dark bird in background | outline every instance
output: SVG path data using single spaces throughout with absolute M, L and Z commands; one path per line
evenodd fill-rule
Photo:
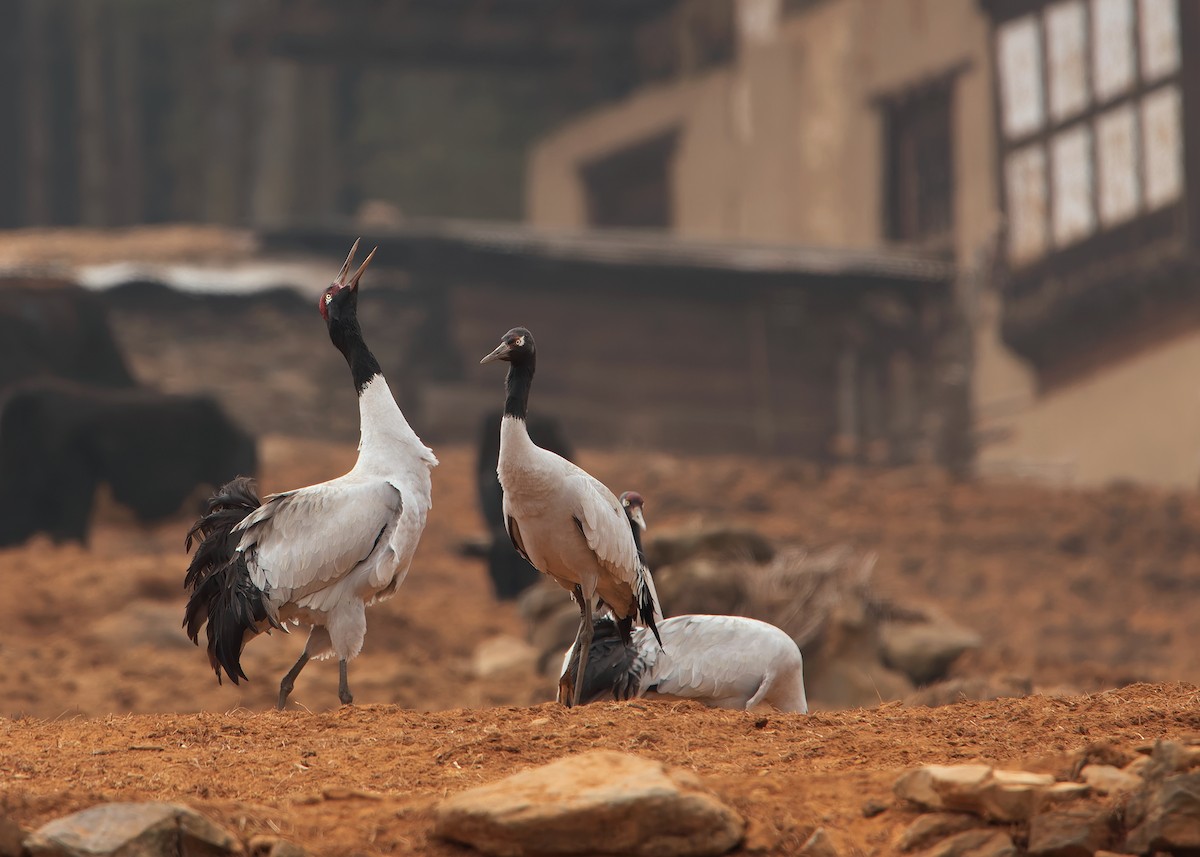
M 304 652 L 281 682 L 277 706 L 284 707 L 298 675 L 309 659 L 336 656 L 339 661 L 339 699 L 351 704 L 346 663 L 360 652 L 366 630 L 365 607 L 392 596 L 407 574 L 431 504 L 431 470 L 438 461 L 413 431 L 394 399 L 378 363 L 364 342 L 357 316 L 358 283 L 374 255 L 374 250 L 352 276 L 348 273 L 359 242 L 355 243 L 336 280 L 323 293 L 319 306 L 332 342 L 347 360 L 358 397 L 361 436 L 357 461 L 349 473 L 330 481 L 260 499 L 249 479 L 238 479 L 222 487 L 209 502 L 207 511 L 189 532 L 187 547 L 198 541 L 184 584 L 191 591 L 184 622 L 189 637 L 197 643 L 200 629 L 206 625 L 210 663 L 220 680 L 222 671 L 236 684 L 245 676 L 239 660 L 245 643 L 261 632 L 291 623 L 312 626 Z
M 540 573 L 515 550 L 504 526 L 503 503 L 503 492 L 497 477 L 502 413 L 498 411 L 484 417 L 478 445 L 476 477 L 480 508 L 488 527 L 490 539 L 487 555 L 489 577 L 492 582 L 495 597 L 499 600 L 511 600 L 537 581 Z M 559 421 L 551 417 L 531 416 L 527 420 L 529 434 L 534 443 L 569 460 L 574 459 L 574 453 L 563 432 Z
M 748 710 L 764 702 L 786 712 L 808 713 L 803 676 L 803 661 L 798 646 L 782 629 L 761 621 L 741 616 L 691 614 L 670 618 L 657 623 L 662 645 L 643 628 L 634 629 L 631 638 L 623 633 L 614 617 L 604 616 L 594 619 L 594 634 L 582 681 L 578 680 L 577 658 L 574 644 L 564 655 L 558 695 L 560 703 L 574 691 L 582 704 L 608 699 L 625 700 L 638 697 L 661 697 L 692 699 L 714 707 Z M 645 530 L 642 496 L 628 491 L 620 497 L 640 549 L 640 531 Z
M 637 617 L 656 634 L 655 621 L 661 613 L 650 573 L 641 560 L 622 505 L 609 489 L 582 469 L 558 455 L 534 444 L 527 429 L 528 399 L 536 364 L 536 346 L 529 330 L 516 327 L 504 334 L 499 345 L 480 362 L 508 361 L 504 415 L 501 421 L 498 478 L 503 490 L 503 509 L 506 529 L 516 549 L 537 568 L 573 593 L 582 613 L 577 637 L 578 673 L 584 675 L 593 632 L 593 605 L 597 598 L 619 620 Z

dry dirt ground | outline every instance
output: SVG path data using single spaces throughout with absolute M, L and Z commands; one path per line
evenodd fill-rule
M 1122 487 L 1090 492 L 1054 491 L 1027 485 L 956 485 L 927 472 L 817 474 L 801 465 L 733 457 L 684 459 L 663 455 L 585 452 L 581 462 L 617 490 L 637 487 L 647 496 L 650 525 L 659 532 L 723 523 L 751 526 L 782 542 L 822 546 L 842 542 L 878 552 L 875 586 L 886 596 L 934 604 L 984 636 L 984 647 L 955 667 L 960 675 L 1016 674 L 1030 678 L 1043 696 L 932 709 L 891 704 L 868 710 L 821 711 L 805 716 L 712 711 L 686 703 L 601 704 L 570 712 L 550 702 L 554 681 L 529 675 L 474 678 L 470 658 L 479 642 L 498 634 L 524 634 L 515 607 L 493 601 L 482 562 L 458 555 L 461 540 L 480 533 L 470 449 L 443 446 L 430 521 L 412 572 L 395 600 L 371 608 L 365 653 L 350 666 L 358 707 L 336 710 L 336 670 L 330 662 L 312 663 L 298 681 L 292 711 L 270 711 L 277 682 L 304 642 L 300 634 L 259 638 L 246 649 L 247 685 L 218 685 L 203 654 L 181 634 L 184 516 L 155 527 L 140 527 L 114 506 L 102 502 L 89 548 L 36 542 L 0 553 L 0 752 L 0 806 L 27 827 L 101 800 L 164 798 L 185 801 L 246 832 L 280 832 L 325 854 L 463 854 L 465 849 L 428 839 L 432 806 L 446 794 L 590 747 L 626 750 L 694 769 L 751 820 L 749 848 L 787 855 L 818 825 L 835 832 L 844 853 L 883 853 L 912 814 L 890 803 L 890 784 L 906 765 L 974 760 L 1064 770 L 1091 743 L 1113 739 L 1125 745 L 1200 733 L 1197 683 L 1200 671 L 1194 643 L 1200 632 L 1200 501 L 1188 495 Z M 276 491 L 343 473 L 355 456 L 351 446 L 269 437 L 263 442 L 262 488 Z M 870 819 L 861 810 L 868 799 L 891 807 Z

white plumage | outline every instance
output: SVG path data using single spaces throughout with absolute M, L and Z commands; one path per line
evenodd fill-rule
M 262 631 L 292 623 L 312 625 L 304 652 L 281 683 L 278 704 L 282 709 L 299 673 L 309 659 L 336 656 L 339 660 L 339 697 L 346 704 L 352 701 L 347 680 L 347 661 L 360 654 L 366 630 L 365 606 L 392 596 L 407 574 L 431 505 L 431 469 L 439 463 L 431 450 L 422 443 L 401 412 L 376 361 L 363 340 L 357 317 L 358 281 L 375 253 L 347 280 L 357 241 L 336 279 L 322 297 L 320 307 L 332 341 L 347 359 L 358 395 L 361 433 L 358 458 L 350 472 L 333 480 L 274 495 L 260 502 L 250 479 L 238 478 L 218 491 L 188 537 L 201 537 L 185 582 L 192 590 L 184 620 L 190 637 L 196 641 L 201 625 L 207 623 L 209 659 L 220 679 L 222 669 L 236 683 L 245 676 L 239 659 L 244 643 Z
M 503 491 L 503 509 L 506 527 L 515 547 L 535 567 L 575 594 L 582 613 L 578 638 L 580 659 L 586 662 L 592 631 L 592 603 L 597 597 L 619 619 L 626 620 L 621 630 L 628 635 L 634 618 L 639 616 L 653 631 L 655 615 L 661 615 L 649 570 L 642 563 L 621 504 L 608 488 L 573 463 L 534 444 L 528 434 L 525 421 L 537 353 L 532 336 L 525 328 L 515 328 L 504 335 L 499 347 L 481 361 L 502 360 L 511 363 L 506 382 L 505 414 L 502 420 L 497 474 Z
M 363 429 L 358 458 L 352 471 L 334 480 L 271 496 L 234 529 L 241 535 L 237 550 L 243 554 L 253 584 L 264 592 L 267 607 L 276 621 L 314 625 L 305 651 L 309 658 L 323 658 L 332 654 L 344 661 L 359 655 L 366 630 L 365 606 L 391 596 L 406 577 L 431 505 L 431 469 L 438 461 L 407 423 L 382 375 L 375 375 L 360 395 L 360 413 Z
M 583 682 L 575 681 L 584 703 L 610 698 L 664 697 L 696 700 L 717 708 L 750 709 L 763 702 L 786 712 L 808 713 L 803 677 L 803 660 L 798 646 L 784 631 L 767 623 L 747 617 L 719 615 L 684 615 L 663 620 L 657 625 L 662 638 L 662 647 L 641 628 L 634 630 L 632 644 L 622 645 L 607 619 L 599 620 L 590 665 Z M 563 655 L 563 674 L 569 670 L 575 654 L 574 645 Z

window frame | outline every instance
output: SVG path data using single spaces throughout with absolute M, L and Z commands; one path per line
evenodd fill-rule
M 1106 264 L 1100 260 L 1128 251 L 1132 254 L 1148 242 L 1187 244 L 1189 228 L 1196 233 L 1195 217 L 1187 217 L 1197 198 L 1193 188 L 1196 175 L 1197 111 L 1189 102 L 1189 76 L 1200 63 L 1187 49 L 1200 44 L 1196 37 L 1200 13 L 1188 0 L 1176 0 L 1180 61 L 1171 73 L 1147 80 L 1142 64 L 1140 0 L 1132 0 L 1132 26 L 1131 41 L 1133 77 L 1126 89 L 1100 102 L 1094 90 L 1095 37 L 1092 0 L 1084 0 L 1084 78 L 1087 88 L 1087 105 L 1065 118 L 1056 118 L 1051 108 L 1051 85 L 1048 72 L 1049 48 L 1045 11 L 1062 0 L 979 0 L 991 19 L 989 31 L 996 150 L 995 189 L 1007 222 L 1013 216 L 1006 172 L 1010 156 L 1033 145 L 1040 146 L 1045 162 L 1043 181 L 1045 211 L 1041 251 L 1027 258 L 1016 258 L 1006 232 L 1001 254 L 1010 273 L 1009 289 L 1026 293 L 1065 269 L 1085 271 L 1089 277 L 1102 275 Z M 1039 80 L 1043 116 L 1039 128 L 1010 138 L 1005 126 L 999 32 L 1005 24 L 1033 13 L 1038 18 Z M 1143 106 L 1148 95 L 1174 87 L 1180 98 L 1179 132 L 1181 136 L 1181 186 L 1177 199 L 1159 207 L 1149 209 L 1145 193 L 1147 171 L 1143 147 Z M 1055 182 L 1052 150 L 1055 137 L 1075 127 L 1087 127 L 1089 136 L 1091 231 L 1084 237 L 1059 244 L 1055 235 Z M 1100 197 L 1102 180 L 1097 119 L 1127 105 L 1134 114 L 1135 171 L 1138 195 L 1136 211 L 1121 221 L 1107 225 L 1102 215 Z
M 873 99 L 879 112 L 882 156 L 881 231 L 887 241 L 911 244 L 952 256 L 957 234 L 958 190 L 956 125 L 957 79 L 969 66 L 961 62 L 942 73 L 895 92 L 877 96 Z M 902 234 L 901 224 L 905 222 L 898 197 L 901 191 L 900 156 L 897 144 L 902 142 L 896 132 L 897 118 L 908 111 L 922 109 L 918 103 L 939 100 L 944 101 L 946 141 L 949 167 L 948 178 L 948 222 L 943 231 L 912 235 Z M 919 194 L 922 183 L 918 175 L 909 183 Z

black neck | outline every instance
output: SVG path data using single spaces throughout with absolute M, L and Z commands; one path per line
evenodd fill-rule
M 630 521 L 630 524 L 633 538 L 637 551 L 638 556 L 645 565 L 645 556 L 643 548 L 641 528 L 636 522 Z
M 349 315 L 330 324 L 329 329 L 331 341 L 343 354 L 350 368 L 357 393 L 361 394 L 369 382 L 382 371 L 379 363 L 365 343 L 356 315 Z
M 506 379 L 506 398 L 504 412 L 504 416 L 511 416 L 524 421 L 527 415 L 529 394 L 535 369 L 535 359 L 530 356 L 511 362 Z

